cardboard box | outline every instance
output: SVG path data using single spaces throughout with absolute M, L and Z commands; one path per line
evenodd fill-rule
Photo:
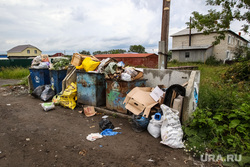
M 138 115 L 143 112 L 143 117 L 149 118 L 148 117 L 152 107 L 159 103 L 157 102 L 155 102 L 153 98 L 150 95 L 152 88 L 150 87 L 136 87 L 130 91 L 127 95 L 123 103 L 124 105 L 125 103 L 125 108 L 133 113 L 133 114 Z
M 76 53 L 74 53 L 71 61 L 71 64 L 75 66 L 80 66 L 82 63 L 83 59 L 80 54 Z
M 74 53 L 71 61 L 71 64 L 75 66 L 80 66 L 81 65 L 83 60 L 88 57 L 89 57 L 94 61 L 98 61 L 100 60 L 95 57 L 96 56 L 88 55 L 83 55 L 78 53 Z

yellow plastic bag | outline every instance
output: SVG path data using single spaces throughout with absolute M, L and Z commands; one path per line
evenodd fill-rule
M 99 66 L 100 62 L 93 61 L 90 57 L 86 57 L 88 58 L 85 58 L 80 66 L 76 66 L 76 69 L 84 69 L 87 73 L 89 71 L 93 71 Z
M 52 98 L 52 102 L 56 105 L 59 105 L 60 103 L 60 95 L 56 95 Z
M 72 81 L 71 85 L 68 86 L 60 97 L 60 105 L 64 106 L 62 107 L 67 107 L 71 109 L 74 109 L 76 107 L 77 93 L 77 87 L 76 83 L 73 83 Z

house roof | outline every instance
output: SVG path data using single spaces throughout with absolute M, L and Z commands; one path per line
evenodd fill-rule
M 19 45 L 7 51 L 7 53 L 16 53 L 21 52 L 27 48 L 35 48 L 39 50 L 41 50 L 36 47 L 29 44 L 27 45 Z
M 143 57 L 141 58 L 145 57 L 148 57 L 154 55 L 159 56 L 153 53 L 144 53 L 134 54 L 128 53 L 130 54 L 103 54 L 95 55 L 95 57 L 100 58 L 110 58 L 108 57 L 115 58 L 134 58 Z
M 187 29 L 184 29 L 176 33 L 171 35 L 171 37 L 182 36 L 190 35 L 189 34 L 189 30 L 190 32 L 189 28 L 185 28 Z M 202 34 L 203 32 L 204 31 L 199 31 L 196 29 L 191 29 L 191 34 L 193 35 L 198 34 Z M 243 40 L 247 42 L 250 42 L 244 38 L 231 30 L 226 30 L 229 32 L 237 36 Z M 214 33 L 216 33 L 215 31 Z
M 173 48 L 170 50 L 174 51 L 189 50 L 206 50 L 214 46 L 212 45 L 207 45 L 205 46 L 185 46 L 178 48 Z

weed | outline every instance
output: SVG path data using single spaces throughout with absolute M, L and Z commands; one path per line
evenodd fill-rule
M 5 79 L 21 79 L 29 75 L 29 70 L 27 68 L 19 67 L 11 67 L 7 68 L 3 67 L 0 70 L 0 78 Z

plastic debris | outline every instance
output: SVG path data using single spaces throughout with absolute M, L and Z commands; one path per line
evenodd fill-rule
M 100 133 L 102 134 L 100 135 L 107 136 L 113 136 L 119 134 L 121 134 L 121 132 L 115 132 L 111 129 L 106 129 Z
M 96 113 L 95 108 L 92 106 L 87 106 L 89 107 L 84 107 L 84 114 L 88 117 L 94 116 Z
M 46 103 L 41 103 L 42 108 L 43 106 L 44 111 L 48 111 L 54 109 L 55 107 L 54 103 L 53 102 L 50 102 Z
M 7 106 L 11 106 L 11 104 L 6 104 Z
M 106 129 L 114 129 L 114 126 L 111 121 L 107 119 L 109 117 L 105 115 L 106 116 L 103 116 L 101 121 L 99 122 L 99 126 L 102 131 Z
M 99 133 L 92 133 L 90 134 L 85 138 L 90 141 L 96 141 L 94 140 L 104 137 Z

